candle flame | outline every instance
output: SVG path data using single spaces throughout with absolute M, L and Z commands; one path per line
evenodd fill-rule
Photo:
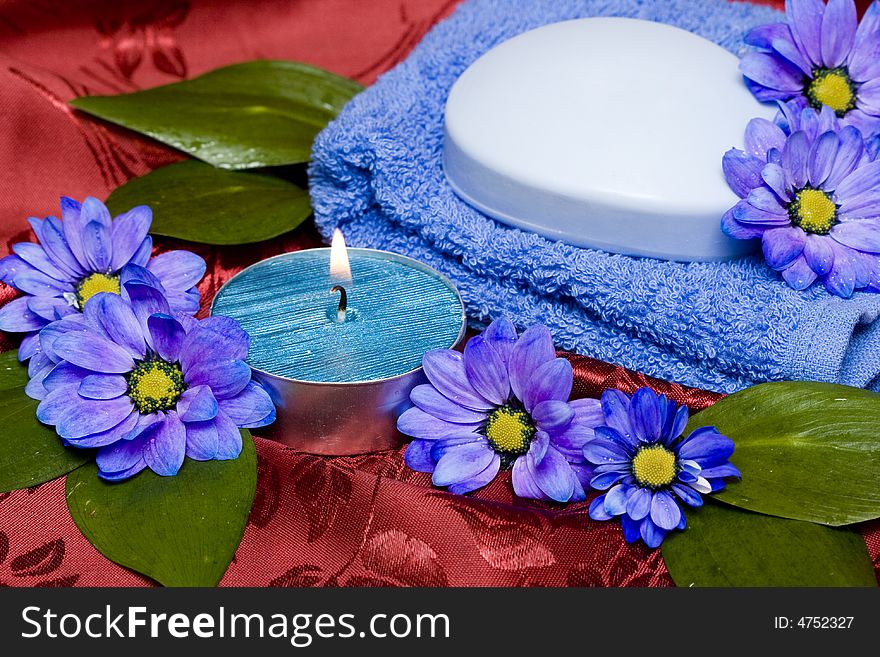
M 332 239 L 330 253 L 330 276 L 333 281 L 348 282 L 352 281 L 350 265 L 344 238 L 338 227 L 334 232 Z

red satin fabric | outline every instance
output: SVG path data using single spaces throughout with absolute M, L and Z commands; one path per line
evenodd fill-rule
M 146 2 L 39 0 L 7 0 L 0 8 L 0 255 L 14 243 L 33 239 L 24 218 L 57 214 L 59 195 L 106 197 L 118 184 L 182 157 L 161 145 L 73 112 L 65 103 L 76 95 L 124 92 L 166 83 L 234 62 L 267 57 L 305 61 L 369 83 L 403 58 L 433 24 L 453 10 L 457 0 L 229 0 L 154 0 Z M 471 497 L 454 496 L 431 488 L 429 476 L 406 469 L 401 451 L 331 459 L 298 454 L 258 437 L 259 479 L 257 495 L 242 544 L 222 583 L 227 586 L 524 585 L 555 586 L 671 586 L 659 552 L 625 544 L 618 524 L 590 522 L 584 503 L 565 506 L 514 499 L 508 473 Z M 0 586 L 115 586 L 152 584 L 149 580 L 107 560 L 76 529 L 66 509 L 63 479 L 27 490 L 0 495 Z M 220 285 L 245 266 L 276 253 L 318 245 L 318 235 L 306 229 L 260 245 L 219 249 L 157 239 L 157 249 L 190 248 L 208 261 L 208 273 L 200 286 L 204 312 Z M 574 365 L 576 396 L 596 396 L 611 386 L 630 392 L 646 384 L 697 411 L 717 400 L 719 395 L 657 380 L 582 356 L 566 355 Z M 880 574 L 880 527 L 864 528 L 871 553 Z M 14 291 L 0 284 L 0 304 L 14 297 Z M 0 349 L 13 348 L 16 341 L 3 335 Z

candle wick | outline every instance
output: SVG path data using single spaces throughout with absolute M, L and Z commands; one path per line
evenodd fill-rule
M 336 285 L 331 288 L 331 294 L 339 292 L 340 296 L 337 311 L 337 323 L 342 323 L 346 321 L 347 298 L 347 291 L 342 285 Z

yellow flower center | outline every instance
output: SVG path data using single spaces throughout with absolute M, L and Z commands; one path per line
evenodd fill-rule
M 840 117 L 855 106 L 856 98 L 854 86 L 845 68 L 841 67 L 833 69 L 818 69 L 813 72 L 813 78 L 806 90 L 806 95 L 814 109 L 820 110 L 823 105 L 830 107 Z
M 172 364 L 159 359 L 140 362 L 135 369 L 127 375 L 129 387 L 127 393 L 141 414 L 147 414 L 162 410 L 167 410 L 173 408 L 186 387 L 183 380 L 182 369 L 176 364 Z
M 493 448 L 498 452 L 509 455 L 520 455 L 526 453 L 535 434 L 535 428 L 529 416 L 525 411 L 507 406 L 503 406 L 491 413 L 488 419 L 485 430 L 486 436 Z
M 675 453 L 660 445 L 654 445 L 641 448 L 635 456 L 632 462 L 633 473 L 638 482 L 642 485 L 656 488 L 670 484 L 675 478 L 677 473 Z
M 805 188 L 797 193 L 794 200 L 789 207 L 789 215 L 793 224 L 798 226 L 808 233 L 819 234 L 827 234 L 836 222 L 837 216 L 837 207 L 833 200 L 823 191 L 809 188 Z
M 92 296 L 101 292 L 107 292 L 120 295 L 120 285 L 118 277 L 99 273 L 94 273 L 81 280 L 76 291 L 76 297 L 80 310 Z

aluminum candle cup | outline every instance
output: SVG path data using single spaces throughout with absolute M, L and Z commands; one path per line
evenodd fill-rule
M 210 313 L 235 318 L 250 335 L 248 363 L 276 402 L 277 420 L 259 433 L 301 451 L 329 455 L 357 454 L 397 447 L 405 440 L 396 430 L 397 416 L 410 405 L 409 394 L 413 387 L 426 381 L 420 363 L 426 350 L 457 347 L 465 334 L 465 314 L 460 296 L 449 280 L 428 266 L 398 254 L 368 249 L 347 249 L 351 272 L 345 271 L 346 250 L 335 243 L 334 271 L 331 275 L 331 249 L 325 248 L 288 253 L 264 260 L 240 272 L 222 287 L 215 299 Z

